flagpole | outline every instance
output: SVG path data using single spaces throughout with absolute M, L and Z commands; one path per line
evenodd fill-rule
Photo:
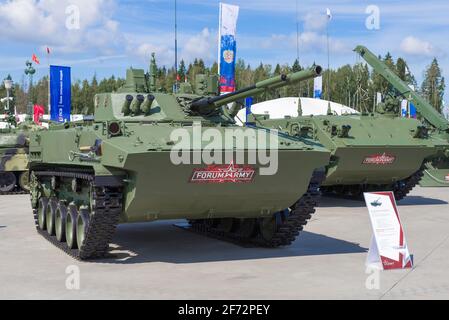
M 178 47 L 177 28 L 177 0 L 175 0 L 175 41 L 175 78 L 176 76 L 175 83 L 175 93 L 177 93 L 178 89 Z
M 297 33 L 296 37 L 297 51 L 297 59 L 299 65 L 300 57 L 300 43 L 299 22 L 299 0 L 296 0 L 296 29 Z M 302 92 L 301 87 L 301 83 L 300 81 L 298 85 L 299 87 L 299 96 L 301 99 Z
M 49 47 L 46 48 L 47 52 L 47 56 L 48 72 L 48 114 L 51 115 L 51 98 L 50 81 L 50 51 Z
M 328 109 L 327 111 L 328 115 L 332 115 L 331 102 L 331 95 L 330 90 L 331 92 L 330 79 L 331 75 L 330 64 L 330 51 L 329 32 L 329 27 L 330 21 L 332 17 L 331 12 L 328 8 L 327 11 L 328 20 L 326 26 L 327 49 L 327 60 L 328 66 L 327 64 L 328 73 L 328 77 L 327 81 L 328 85 L 327 96 L 328 94 Z
M 329 21 L 328 21 L 326 30 L 327 34 L 327 59 L 328 77 L 328 100 L 330 103 L 330 53 L 329 36 Z
M 218 70 L 218 74 L 220 77 L 221 69 L 221 35 L 222 17 L 222 5 L 220 2 L 219 7 L 219 17 L 218 36 L 218 50 L 217 55 L 218 61 L 217 59 Z
M 299 63 L 300 54 L 299 43 L 299 16 L 298 18 L 299 12 L 299 6 L 298 1 L 300 0 L 296 0 L 296 21 L 297 37 L 296 41 L 297 47 L 297 59 Z

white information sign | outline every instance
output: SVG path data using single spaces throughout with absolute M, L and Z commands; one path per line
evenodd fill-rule
M 378 192 L 374 193 L 364 193 L 366 204 L 368 209 L 373 230 L 373 236 L 367 260 L 367 266 L 384 270 L 401 269 L 412 268 L 413 264 L 412 257 L 409 252 L 403 228 L 400 219 L 398 210 L 393 192 Z

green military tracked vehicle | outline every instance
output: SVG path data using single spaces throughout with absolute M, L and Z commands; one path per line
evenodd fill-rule
M 11 194 L 18 194 L 29 192 L 28 177 L 28 157 L 29 133 L 33 128 L 35 124 L 31 124 L 28 120 L 18 126 L 16 117 L 14 113 L 15 105 L 13 90 L 13 82 L 10 75 L 4 81 L 4 85 L 7 92 L 7 97 L 1 99 L 2 103 L 1 106 L 5 113 L 5 117 L 0 122 L 0 195 Z
M 362 114 L 364 115 L 319 116 L 301 117 L 286 119 L 268 119 L 265 115 L 261 116 L 255 115 L 256 120 L 253 125 L 276 128 L 289 135 L 313 139 L 332 151 L 332 157 L 326 171 L 326 178 L 322 185 L 321 190 L 325 193 L 340 195 L 357 199 L 361 199 L 364 192 L 370 192 L 387 190 L 394 191 L 397 200 L 403 199 L 419 182 L 423 176 L 424 164 L 438 153 L 448 147 L 447 141 L 429 135 L 418 120 L 401 118 L 387 114 Z
M 444 137 L 430 134 L 428 128 L 418 120 L 399 117 L 400 111 L 400 101 L 394 96 L 390 96 L 373 113 L 335 115 L 301 116 L 301 105 L 298 106 L 298 117 L 289 117 L 282 119 L 270 119 L 269 114 L 260 115 L 252 114 L 249 125 L 270 128 L 275 128 L 288 135 L 314 140 L 323 145 L 332 152 L 331 162 L 326 169 L 326 177 L 321 189 L 324 193 L 333 194 L 361 200 L 364 192 L 369 192 L 390 190 L 394 192 L 397 200 L 403 199 L 419 182 L 423 176 L 425 168 L 425 164 L 448 153 L 449 147 L 448 141 Z M 274 102 L 271 108 L 277 108 Z
M 29 142 L 28 138 L 29 132 L 27 127 L 15 127 L 8 121 L 4 121 L 5 125 L 3 129 L 0 129 L 0 155 L 1 159 L 0 164 L 0 194 L 12 194 L 25 193 L 29 191 L 28 178 L 28 148 Z
M 30 189 L 29 184 L 29 175 L 28 171 L 29 159 L 28 155 L 29 149 L 29 137 L 32 131 L 43 131 L 44 128 L 34 123 L 28 116 L 24 123 L 17 124 L 14 114 L 5 119 L 0 130 L 0 155 L 1 159 L 0 166 L 0 195 L 17 194 L 22 194 L 29 193 Z
M 229 240 L 263 246 L 274 247 L 292 244 L 314 212 L 316 198 L 323 170 L 318 170 L 328 164 L 330 152 L 314 141 L 283 136 L 263 129 L 239 128 L 225 105 L 247 96 L 259 94 L 268 89 L 283 86 L 321 74 L 320 67 L 263 81 L 251 87 L 232 94 L 217 97 L 218 83 L 201 76 L 194 87 L 184 83 L 174 95 L 157 91 L 154 58 L 148 75 L 142 70 L 128 70 L 126 85 L 116 93 L 100 94 L 95 97 L 95 115 L 93 121 L 51 126 L 49 131 L 35 133 L 31 136 L 30 149 L 31 198 L 38 232 L 55 245 L 77 259 L 99 258 L 105 255 L 117 224 L 172 219 L 188 219 L 195 231 Z M 276 161 L 276 170 L 269 172 Z
M 372 68 L 386 79 L 396 92 L 393 92 L 395 96 L 409 101 L 415 106 L 420 116 L 426 123 L 429 128 L 429 134 L 436 138 L 449 141 L 449 122 L 434 108 L 424 99 L 414 91 L 403 81 L 386 65 L 364 46 L 358 46 L 355 50 Z M 424 177 L 420 182 L 421 186 L 428 187 L 449 187 L 449 148 L 425 164 Z

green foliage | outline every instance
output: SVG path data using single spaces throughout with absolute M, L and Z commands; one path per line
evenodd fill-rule
M 425 78 L 422 85 L 421 90 L 424 96 L 434 108 L 440 112 L 442 112 L 443 104 L 443 100 L 445 88 L 445 80 L 442 76 L 442 72 L 439 66 L 438 62 L 435 57 L 432 62 L 425 72 Z
M 326 99 L 328 91 L 327 78 L 330 73 L 331 85 L 330 92 L 331 100 L 354 108 L 360 111 L 369 111 L 373 108 L 377 92 L 381 92 L 385 97 L 391 89 L 387 81 L 375 72 L 371 72 L 366 64 L 359 63 L 354 65 L 345 65 L 335 70 L 325 71 L 323 75 L 323 98 Z M 76 80 L 72 85 L 72 112 L 76 114 L 83 113 L 92 114 L 94 107 L 94 96 L 98 93 L 114 92 L 124 84 L 125 80 L 114 76 L 99 81 L 95 75 L 91 80 Z M 242 59 L 238 59 L 236 66 L 236 79 L 237 89 L 242 89 L 267 78 L 284 74 L 304 70 L 297 59 L 291 64 L 273 66 L 261 63 L 254 69 Z M 445 81 L 435 58 L 426 72 L 426 78 L 421 87 L 422 93 L 437 109 L 441 110 L 445 86 Z M 27 101 L 47 107 L 48 103 L 48 78 L 44 77 L 30 87 L 29 93 L 24 91 L 23 86 L 16 83 L 14 90 L 18 112 L 22 113 L 26 112 Z M 295 85 L 268 92 L 261 96 L 256 98 L 256 102 L 283 97 L 301 96 L 308 97 L 313 97 L 313 79 Z M 185 78 L 193 84 L 197 74 L 218 74 L 218 63 L 208 67 L 202 59 L 196 59 L 186 67 L 185 61 L 181 61 L 178 72 L 182 82 Z M 415 77 L 410 73 L 406 61 L 400 57 L 395 61 L 391 54 L 387 54 L 383 59 L 398 75 L 410 85 L 418 88 Z M 176 80 L 175 68 L 157 67 L 158 89 L 168 92 L 172 91 L 173 84 Z M 3 85 L 0 85 L 0 96 L 6 95 Z

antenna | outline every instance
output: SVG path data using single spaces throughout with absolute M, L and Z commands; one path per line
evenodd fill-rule
M 299 46 L 300 48 L 299 41 L 299 35 L 300 37 L 299 30 L 299 6 L 298 1 L 300 0 L 296 0 L 296 27 L 297 35 L 296 39 L 297 47 L 297 59 L 299 63 L 300 51 Z
M 328 71 L 327 69 L 328 75 L 327 84 L 328 108 L 328 112 L 327 110 L 328 115 L 332 115 L 331 102 L 331 82 L 330 77 L 331 79 L 330 60 L 330 51 L 329 30 L 329 25 L 332 18 L 332 14 L 330 10 L 331 9 L 327 9 L 327 20 L 326 29 L 327 49 L 327 57 Z
M 300 39 L 299 18 L 299 0 L 296 0 L 296 30 L 297 34 L 296 36 L 297 54 L 297 60 L 299 64 L 300 58 Z M 298 85 L 299 89 L 299 97 L 301 97 L 302 93 L 301 83 L 300 81 Z M 308 80 L 307 83 L 308 85 Z
M 178 88 L 178 43 L 177 28 L 178 30 L 177 23 L 177 0 L 175 0 L 175 19 L 174 23 L 175 31 L 175 78 L 176 76 L 175 85 L 175 92 L 177 92 Z

